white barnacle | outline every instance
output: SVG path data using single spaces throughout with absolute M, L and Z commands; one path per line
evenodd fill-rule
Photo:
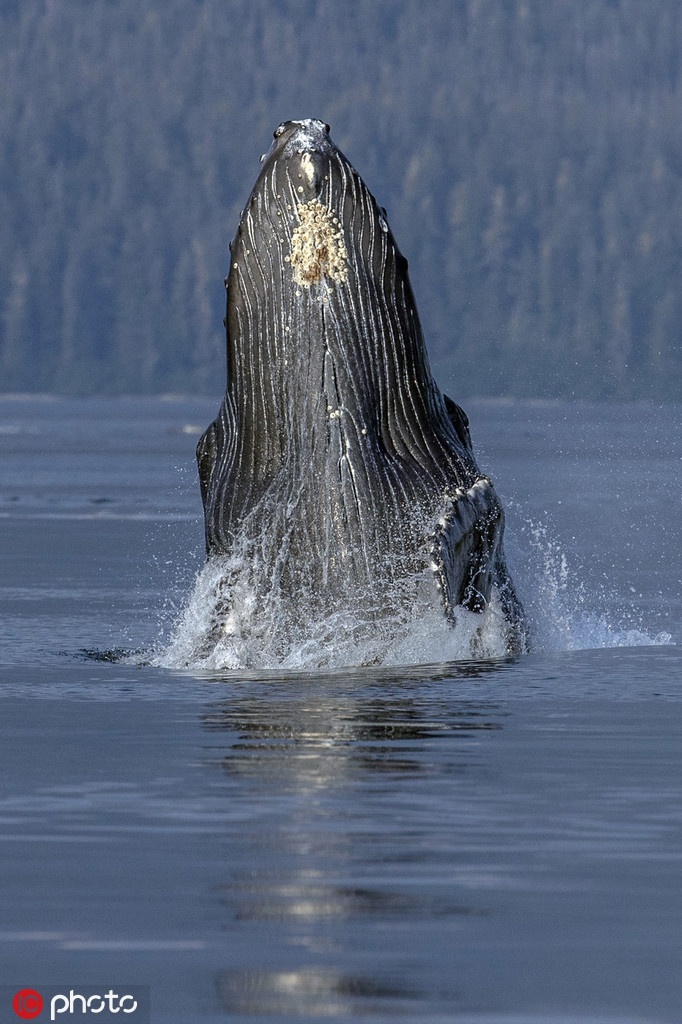
M 290 259 L 294 272 L 294 280 L 301 286 L 309 287 L 325 278 L 329 281 L 342 282 L 347 278 L 347 252 L 341 230 L 335 227 L 333 219 L 328 209 L 316 199 L 309 202 L 299 204 L 298 208 L 299 224 L 292 234 Z

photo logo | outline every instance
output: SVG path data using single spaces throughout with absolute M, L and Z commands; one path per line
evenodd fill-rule
M 26 988 L 17 992 L 14 996 L 12 1005 L 15 1013 L 18 1017 L 28 1020 L 37 1017 L 42 1011 L 44 1003 L 43 999 L 40 993 L 33 989 Z
M 28 1021 L 37 1024 L 44 1022 L 65 1022 L 103 1024 L 150 1024 L 150 986 L 131 985 L 115 987 L 85 985 L 76 987 L 41 984 L 39 990 L 32 987 L 21 987 L 14 985 L 0 984 L 0 1024 L 8 1024 L 12 1019 L 18 1023 Z

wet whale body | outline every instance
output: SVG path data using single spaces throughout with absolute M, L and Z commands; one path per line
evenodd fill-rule
M 463 612 L 494 615 L 507 652 L 525 649 L 524 617 L 503 554 L 503 512 L 492 482 L 477 469 L 465 413 L 439 390 L 431 374 L 405 260 L 395 242 L 385 215 L 352 165 L 332 141 L 327 124 L 317 120 L 286 121 L 277 128 L 230 247 L 231 263 L 226 283 L 227 388 L 218 415 L 201 437 L 197 450 L 208 560 L 219 583 L 210 643 L 268 620 L 283 644 L 323 619 L 332 628 L 348 614 L 372 627 L 399 630 L 424 607 L 433 606 L 453 626 Z

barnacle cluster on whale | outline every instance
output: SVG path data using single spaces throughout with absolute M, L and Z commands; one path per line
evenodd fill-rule
M 315 199 L 298 205 L 297 211 L 300 222 L 292 234 L 290 255 L 284 258 L 292 264 L 294 281 L 303 286 L 308 287 L 325 279 L 334 282 L 344 282 L 347 278 L 347 253 L 342 232 L 339 227 L 339 221 L 319 200 Z

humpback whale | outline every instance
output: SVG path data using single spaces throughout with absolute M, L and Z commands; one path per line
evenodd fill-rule
M 504 514 L 491 480 L 479 471 L 472 448 L 468 420 L 462 409 L 439 390 L 432 376 L 405 259 L 398 248 L 385 215 L 350 162 L 331 140 L 329 125 L 314 119 L 288 121 L 277 127 L 231 244 L 226 306 L 227 386 L 219 412 L 199 441 L 197 453 L 208 562 L 219 560 L 220 591 L 213 640 L 237 629 L 248 603 L 253 622 L 264 609 L 277 609 L 278 628 L 292 635 L 312 621 L 350 610 L 365 622 L 403 624 L 422 606 L 431 604 L 452 625 L 463 612 L 496 615 L 508 653 L 526 648 L 524 617 L 503 553 Z

